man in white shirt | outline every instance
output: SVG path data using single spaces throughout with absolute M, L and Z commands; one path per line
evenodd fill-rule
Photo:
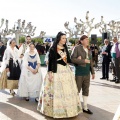
M 112 81 L 116 83 L 120 83 L 120 43 L 119 45 L 117 37 L 113 37 L 115 38 L 113 39 L 114 45 L 112 46 L 111 53 L 113 65 L 113 68 L 115 68 L 115 73 L 114 71 L 115 76 L 113 80 Z
M 31 43 L 31 37 L 30 36 L 26 36 L 26 42 L 24 44 L 23 43 L 19 49 L 19 54 L 22 56 L 20 57 L 24 56 L 25 51 L 29 48 L 29 44 Z

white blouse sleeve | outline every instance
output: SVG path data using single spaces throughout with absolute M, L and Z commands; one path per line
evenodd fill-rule
M 28 53 L 27 51 L 24 55 L 23 59 L 22 66 L 23 67 L 27 68 L 28 66 Z
M 1 74 L 6 68 L 9 63 L 9 51 L 6 49 L 4 53 L 3 60 L 1 64 L 0 70 Z
M 9 64 L 10 54 L 9 50 L 7 48 L 4 53 L 3 60 L 7 66 Z

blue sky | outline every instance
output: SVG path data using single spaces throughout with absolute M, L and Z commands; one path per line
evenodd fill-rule
M 41 30 L 42 30 L 46 31 L 47 35 L 56 35 L 58 31 L 65 31 L 64 24 L 67 21 L 71 22 L 70 23 L 70 27 L 73 28 L 74 22 L 73 23 L 74 17 L 77 17 L 79 21 L 79 19 L 81 19 L 85 20 L 85 17 L 86 11 L 90 11 L 90 18 L 95 18 L 95 22 L 99 22 L 101 16 L 104 16 L 104 20 L 106 21 L 115 20 L 120 20 L 120 0 L 0 0 L 0 19 L 3 18 L 8 19 L 10 24 L 10 27 L 12 27 L 17 19 L 21 18 L 23 21 L 24 19 L 28 22 L 32 22 L 33 25 L 37 27 L 36 34 L 34 35 L 38 36 Z M 94 31 L 91 33 L 98 33 L 98 31 Z

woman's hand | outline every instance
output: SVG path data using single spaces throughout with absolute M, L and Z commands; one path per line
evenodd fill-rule
M 33 69 L 33 74 L 35 74 L 39 71 L 36 69 L 34 71 Z
M 6 68 L 6 72 L 9 72 L 9 68 Z
M 48 78 L 50 82 L 52 82 L 53 76 L 51 72 L 49 74 L 49 78 Z
M 39 70 L 33 69 L 29 70 L 34 74 L 36 74 L 38 71 Z
M 30 67 L 28 65 L 27 68 L 29 70 L 34 74 L 36 73 L 36 71 Z
M 81 60 L 81 56 L 80 56 L 77 58 Z
M 24 55 L 22 54 L 21 53 L 20 58 L 23 58 Z

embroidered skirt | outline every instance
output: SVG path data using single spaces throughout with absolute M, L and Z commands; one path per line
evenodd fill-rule
M 55 118 L 67 118 L 76 116 L 83 111 L 82 110 L 82 109 L 80 100 L 76 84 L 74 75 L 71 70 L 69 66 L 65 66 L 58 64 L 57 67 L 57 73 L 53 73 L 53 78 L 52 83 L 50 80 L 49 82 L 48 76 L 49 78 L 48 73 L 46 76 L 43 83 L 42 88 L 39 99 L 37 110 L 43 114 L 47 116 L 49 116 Z

